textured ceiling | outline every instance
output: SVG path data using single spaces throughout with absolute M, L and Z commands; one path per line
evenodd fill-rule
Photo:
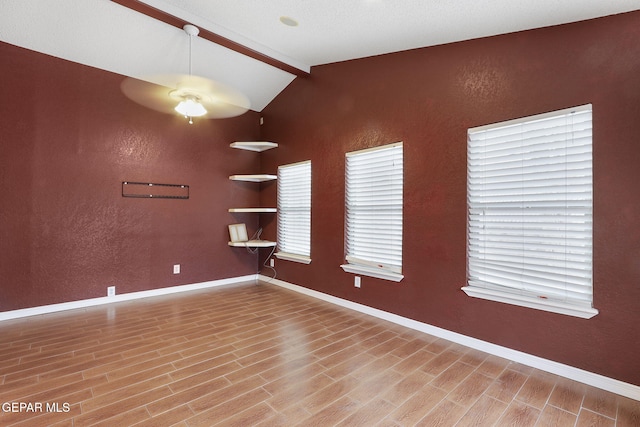
M 212 30 L 233 34 L 282 54 L 296 62 L 310 66 L 398 51 L 571 22 L 639 9 L 640 0 L 268 0 L 228 0 L 224 1 L 196 0 L 142 0 L 160 9 L 202 20 L 202 25 L 210 26 Z M 287 16 L 299 21 L 298 27 L 287 27 L 278 20 L 282 16 Z
M 146 4 L 304 71 L 309 71 L 311 66 L 416 48 L 582 20 L 640 9 L 640 0 L 321 0 L 142 0 Z M 0 0 L 0 40 L 40 52 L 125 75 L 152 81 L 153 74 L 186 73 L 188 65 L 188 38 L 181 30 L 108 0 Z M 253 110 L 260 111 L 296 77 L 292 74 L 200 38 L 193 44 L 193 73 L 236 87 L 249 96 Z M 292 17 L 300 24 L 290 28 L 279 21 L 282 16 Z

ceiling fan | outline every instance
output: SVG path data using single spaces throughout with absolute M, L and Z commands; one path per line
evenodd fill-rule
M 187 24 L 182 28 L 189 37 L 189 75 L 170 74 L 151 76 L 146 81 L 132 78 L 126 78 L 121 85 L 122 92 L 134 102 L 163 113 L 182 114 L 192 125 L 193 117 L 214 118 L 225 118 L 238 116 L 246 112 L 250 107 L 249 99 L 243 94 L 235 89 L 221 83 L 202 77 L 193 75 L 191 68 L 192 39 L 198 35 L 199 29 L 191 24 Z

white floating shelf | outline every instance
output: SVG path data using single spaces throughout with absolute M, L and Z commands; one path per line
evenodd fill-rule
M 277 245 L 277 243 L 272 241 L 262 240 L 248 240 L 250 241 L 242 242 L 228 242 L 228 245 L 234 247 L 254 247 L 258 248 L 267 247 L 273 247 Z
M 230 180 L 238 181 L 255 182 L 262 182 L 269 181 L 278 179 L 276 175 L 262 174 L 254 174 L 252 175 L 235 175 L 229 176 Z
M 261 152 L 270 149 L 278 147 L 278 143 L 263 141 L 248 141 L 244 142 L 234 142 L 230 144 L 230 147 L 238 149 L 248 150 L 250 151 Z
M 228 212 L 233 213 L 273 213 L 277 212 L 277 208 L 254 207 L 253 207 L 250 207 L 246 208 L 229 208 Z

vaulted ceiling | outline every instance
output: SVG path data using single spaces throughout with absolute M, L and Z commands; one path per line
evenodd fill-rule
M 294 78 L 310 73 L 313 66 L 352 59 L 578 21 L 640 9 L 640 0 L 321 0 L 73 0 L 1 0 L 0 5 L 0 40 L 36 51 L 128 76 L 150 81 L 158 74 L 186 74 L 188 70 L 188 38 L 181 28 L 182 23 L 191 23 L 201 28 L 201 36 L 193 40 L 192 63 L 193 73 L 230 85 L 248 96 L 253 111 L 262 111 Z

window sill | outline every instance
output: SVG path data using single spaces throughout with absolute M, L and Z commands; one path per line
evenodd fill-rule
M 526 307 L 545 311 L 567 315 L 586 319 L 590 319 L 599 313 L 597 309 L 584 307 L 579 307 L 572 305 L 559 302 L 539 299 L 535 298 L 476 287 L 465 286 L 461 288 L 468 296 L 488 300 Z
M 305 264 L 309 264 L 311 263 L 311 259 L 310 257 L 294 254 L 283 252 L 279 252 L 274 255 L 279 259 L 281 259 L 300 263 Z
M 340 267 L 346 272 L 367 276 L 388 280 L 396 282 L 399 282 L 405 277 L 401 274 L 385 270 L 367 267 L 359 265 L 351 264 L 344 264 Z

